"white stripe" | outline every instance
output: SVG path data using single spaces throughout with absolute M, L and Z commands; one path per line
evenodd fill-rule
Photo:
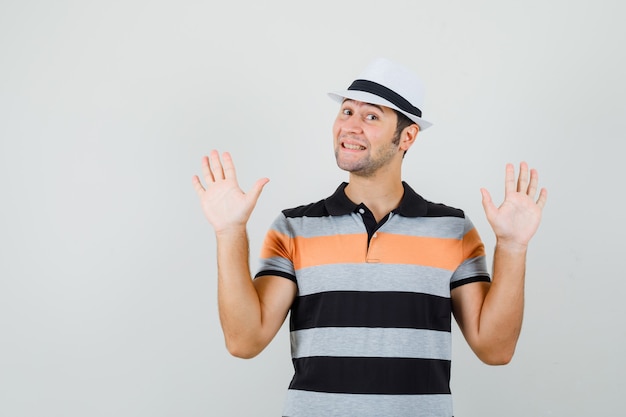
M 451 394 L 433 395 L 375 395 L 353 394 L 335 394 L 293 390 L 289 390 L 282 415 L 289 417 L 353 416 L 364 417 L 379 417 L 383 416 L 404 417 L 449 417 L 453 415 Z
M 454 273 L 452 279 L 451 277 L 451 282 L 455 282 L 464 279 L 468 278 L 472 278 L 481 275 L 485 275 L 489 276 L 486 261 L 486 256 L 480 256 L 472 258 L 466 259 L 457 269 Z
M 456 239 L 460 240 L 469 229 L 474 228 L 468 219 L 453 217 L 404 217 L 400 215 L 392 215 L 379 230 L 388 233 L 410 236 Z M 275 230 L 288 235 L 294 233 L 298 236 L 307 238 L 336 235 L 339 231 L 343 234 L 358 234 L 366 232 L 361 216 L 355 213 L 343 216 L 307 217 L 299 217 L 289 218 L 279 217 L 272 226 Z
M 264 259 L 262 257 L 259 261 L 259 271 L 275 270 L 283 272 L 293 276 L 295 276 L 295 271 L 292 263 L 288 259 L 280 257 L 272 257 Z
M 320 237 L 341 234 L 365 234 L 366 230 L 360 215 L 352 212 L 350 215 L 342 216 L 314 217 L 302 217 L 286 218 L 285 223 L 281 223 L 279 218 L 273 226 L 274 229 L 285 234 L 295 233 L 296 236 L 306 238 Z
M 464 234 L 465 219 L 454 217 L 423 217 L 415 218 L 396 215 L 382 226 L 379 230 L 382 232 L 410 236 L 436 238 L 454 239 L 461 240 Z
M 293 358 L 321 356 L 369 357 L 391 357 L 451 360 L 451 333 L 447 332 L 417 329 L 379 328 L 343 328 L 330 327 L 326 328 L 317 328 L 294 331 L 290 333 Z
M 296 272 L 298 283 L 299 295 L 301 296 L 330 291 L 391 291 L 410 292 L 428 294 L 444 297 L 450 297 L 450 285 L 451 271 L 438 268 L 414 265 L 380 264 L 356 263 L 354 264 L 334 264 L 317 266 L 301 269 Z

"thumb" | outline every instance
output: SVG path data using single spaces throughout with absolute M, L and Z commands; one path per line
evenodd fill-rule
M 482 195 L 482 204 L 485 212 L 488 218 L 490 217 L 493 212 L 497 209 L 495 205 L 492 200 L 490 193 L 485 188 L 481 188 L 480 190 Z
M 256 181 L 256 182 L 248 192 L 249 197 L 256 203 L 265 185 L 269 182 L 269 178 L 262 178 Z

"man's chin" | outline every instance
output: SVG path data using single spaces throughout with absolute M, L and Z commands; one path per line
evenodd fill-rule
M 350 166 L 342 165 L 338 163 L 338 167 L 342 170 L 347 172 L 354 176 L 359 177 L 370 177 L 375 173 L 368 170 L 361 167 Z

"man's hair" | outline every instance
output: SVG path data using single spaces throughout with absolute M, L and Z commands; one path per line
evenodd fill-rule
M 402 113 L 394 109 L 397 116 L 397 123 L 396 130 L 393 137 L 393 141 L 392 141 L 394 145 L 398 145 L 400 141 L 400 137 L 403 130 L 407 127 L 412 125 L 417 124 Z M 407 154 L 405 150 L 404 155 Z
M 402 131 L 407 127 L 416 123 L 410 119 L 402 113 L 394 109 L 397 116 L 397 121 L 396 130 L 394 134 L 393 141 L 394 144 L 399 144 L 400 136 Z

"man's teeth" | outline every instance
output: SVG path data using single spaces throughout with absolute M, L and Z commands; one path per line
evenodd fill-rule
M 364 150 L 365 148 L 365 147 L 358 145 L 344 143 L 344 147 L 351 150 Z

